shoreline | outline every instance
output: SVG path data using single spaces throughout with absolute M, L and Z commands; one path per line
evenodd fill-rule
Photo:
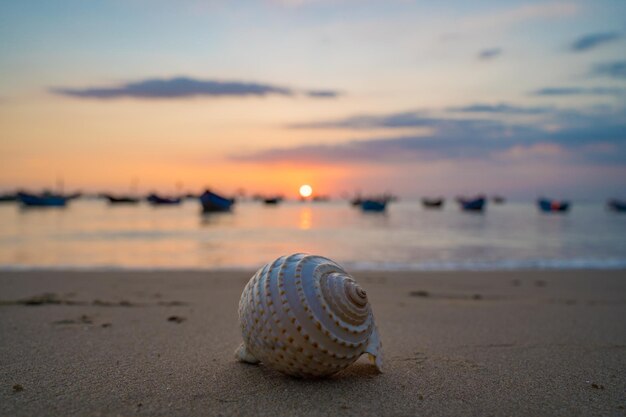
M 328 380 L 302 380 L 286 377 L 265 367 L 236 363 L 232 354 L 241 341 L 237 319 L 237 302 L 253 270 L 64 271 L 45 270 L 0 272 L 0 414 L 17 416 L 38 415 L 308 415 L 498 415 L 626 415 L 626 270 L 582 270 L 455 272 L 350 271 L 360 284 L 367 289 L 382 339 L 385 359 L 383 374 L 378 374 L 363 359 Z
M 428 273 L 449 272 L 453 273 L 494 272 L 539 272 L 562 271 L 626 271 L 626 259 L 609 259 L 603 260 L 583 259 L 567 260 L 557 260 L 511 261 L 504 261 L 496 263 L 480 262 L 448 262 L 413 265 L 404 263 L 388 264 L 357 262 L 338 262 L 346 268 L 357 273 L 381 272 L 402 273 Z M 236 265 L 230 266 L 201 267 L 197 266 L 159 266 L 155 267 L 126 265 L 30 265 L 16 264 L 0 264 L 0 273 L 21 272 L 107 272 L 111 273 L 124 272 L 170 272 L 174 273 L 179 272 L 228 272 L 239 273 L 255 271 L 258 267 Z

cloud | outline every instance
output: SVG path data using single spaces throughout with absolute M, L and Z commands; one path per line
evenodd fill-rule
M 185 77 L 176 77 L 163 79 L 156 78 L 124 83 L 120 85 L 107 87 L 69 88 L 53 88 L 49 90 L 55 94 L 79 98 L 108 99 L 114 99 L 127 97 L 141 99 L 172 99 L 204 96 L 209 97 L 241 97 L 252 96 L 261 97 L 270 95 L 291 96 L 302 94 L 297 90 L 268 84 L 248 82 L 232 81 L 201 80 Z M 332 98 L 337 97 L 339 93 L 331 90 L 312 90 L 301 93 L 311 97 L 319 97 Z
M 514 106 L 506 103 L 494 104 L 486 104 L 477 103 L 460 107 L 451 107 L 446 110 L 453 112 L 470 113 L 487 113 L 510 114 L 524 114 L 528 115 L 537 114 L 543 114 L 551 111 L 551 108 L 545 107 L 528 107 Z
M 305 93 L 310 97 L 323 98 L 335 98 L 341 95 L 341 93 L 337 91 L 331 90 L 310 90 Z
M 293 124 L 288 127 L 292 128 L 321 129 L 362 129 L 385 128 L 427 127 L 430 126 L 437 121 L 419 112 L 409 111 L 408 112 L 396 113 L 385 115 L 358 115 L 350 117 L 344 119 Z
M 506 123 L 495 119 L 483 120 L 464 120 L 441 118 L 424 119 L 411 112 L 400 113 L 396 115 L 368 116 L 357 116 L 334 122 L 333 126 L 351 126 L 357 119 L 361 127 L 363 122 L 372 129 L 390 126 L 389 121 L 398 116 L 400 120 L 414 120 L 409 115 L 415 116 L 415 120 L 426 121 L 433 131 L 425 135 L 407 135 L 389 138 L 375 138 L 355 140 L 334 144 L 311 144 L 287 148 L 272 148 L 252 153 L 231 155 L 232 160 L 250 162 L 273 163 L 289 163 L 306 162 L 334 164 L 345 163 L 375 163 L 388 164 L 408 162 L 454 160 L 493 160 L 503 157 L 567 157 L 596 162 L 626 165 L 626 110 L 589 113 L 574 111 L 553 111 L 550 125 L 525 125 Z M 315 124 L 321 127 L 331 126 L 329 121 Z M 600 151 L 592 145 L 603 143 Z M 609 148 L 616 150 L 608 153 L 602 150 Z
M 532 145 L 516 145 L 496 155 L 501 158 L 515 160 L 542 157 L 560 157 L 568 152 L 560 145 L 552 143 L 544 143 L 540 142 Z
M 289 128 L 298 129 L 338 129 L 361 130 L 386 129 L 427 128 L 445 129 L 448 131 L 470 131 L 478 127 L 483 128 L 492 127 L 498 123 L 490 120 L 440 118 L 430 116 L 427 112 L 411 111 L 380 115 L 359 115 L 348 117 L 343 119 L 319 121 L 304 123 L 300 123 L 288 125 Z
M 507 9 L 502 9 L 489 13 L 481 13 L 456 23 L 455 25 L 462 30 L 483 30 L 487 28 L 491 29 L 495 27 L 510 27 L 524 22 L 541 20 L 566 18 L 574 15 L 578 13 L 580 9 L 579 5 L 572 2 L 543 2 L 535 4 L 526 4 Z
M 589 88 L 579 87 L 545 87 L 531 92 L 532 95 L 541 96 L 560 96 L 583 95 L 612 95 L 617 96 L 626 94 L 626 89 L 615 87 L 593 87 Z
M 602 76 L 606 76 L 611 78 L 622 79 L 626 79 L 626 61 L 615 61 L 611 62 L 596 64 L 591 71 L 592 75 Z
M 579 38 L 573 42 L 570 46 L 570 50 L 574 52 L 581 52 L 593 49 L 604 44 L 612 42 L 617 40 L 621 38 L 621 34 L 617 32 L 603 32 L 599 33 L 595 33 L 587 34 Z
M 490 49 L 485 49 L 479 52 L 478 55 L 478 59 L 483 60 L 490 60 L 495 58 L 501 55 L 503 51 L 501 48 L 488 48 Z

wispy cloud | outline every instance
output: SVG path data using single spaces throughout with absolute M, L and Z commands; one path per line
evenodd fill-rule
M 478 59 L 483 60 L 490 60 L 495 58 L 501 55 L 503 51 L 501 48 L 488 48 L 490 49 L 485 49 L 479 52 L 478 55 Z
M 387 114 L 385 115 L 358 115 L 342 119 L 292 124 L 287 127 L 293 128 L 316 129 L 353 129 L 357 130 L 383 128 L 428 127 L 438 122 L 424 113 L 413 111 L 407 111 L 407 112 Z
M 593 87 L 589 88 L 579 87 L 545 87 L 531 92 L 532 95 L 541 96 L 562 96 L 585 95 L 596 95 L 603 96 L 601 95 L 617 96 L 626 94 L 626 89 L 615 87 Z
M 487 160 L 504 155 L 519 155 L 523 149 L 525 154 L 540 154 L 545 155 L 568 154 L 583 159 L 608 163 L 626 164 L 626 138 L 623 133 L 626 129 L 626 111 L 621 110 L 590 113 L 570 111 L 554 111 L 551 126 L 510 124 L 494 119 L 486 120 L 428 119 L 433 131 L 426 135 L 408 135 L 391 138 L 375 138 L 351 141 L 335 144 L 311 144 L 287 148 L 272 148 L 253 153 L 232 155 L 232 159 L 239 161 L 271 163 L 284 162 L 292 163 L 296 162 L 335 163 L 349 162 L 358 163 L 379 163 L 383 164 L 422 161 L 473 159 Z M 334 122 L 334 126 L 353 125 L 355 120 L 366 121 L 370 127 L 388 127 L 393 115 L 380 116 L 360 116 Z M 329 122 L 317 123 L 320 127 L 329 126 Z M 598 150 L 592 146 L 599 143 L 604 145 Z M 398 114 L 403 118 L 412 112 Z M 609 148 L 614 150 L 608 153 L 602 150 Z
M 591 71 L 592 75 L 600 76 L 604 76 L 612 78 L 621 79 L 626 79 L 626 61 L 615 61 L 611 62 L 596 64 Z
M 323 98 L 335 98 L 341 95 L 341 93 L 337 91 L 331 90 L 310 90 L 305 93 L 310 97 Z
M 461 21 L 460 26 L 461 30 L 474 29 L 482 30 L 486 27 L 490 28 L 497 27 L 508 27 L 525 22 L 530 21 L 566 18 L 577 14 L 580 8 L 578 5 L 572 2 L 557 2 L 545 2 L 533 4 L 527 4 L 507 9 L 503 9 L 488 13 L 482 13 Z
M 260 97 L 272 95 L 285 96 L 294 96 L 302 94 L 311 97 L 334 98 L 341 93 L 331 90 L 307 90 L 301 91 L 290 88 L 262 83 L 234 81 L 202 80 L 187 77 L 163 78 L 156 78 L 124 83 L 116 86 L 79 88 L 56 87 L 49 90 L 55 94 L 79 98 L 106 99 L 128 98 L 145 99 L 169 99 L 198 97 L 202 96 L 209 97 L 240 97 L 253 96 Z
M 570 46 L 570 50 L 574 52 L 581 52 L 593 49 L 604 44 L 612 42 L 617 40 L 621 38 L 621 34 L 617 32 L 601 32 L 599 33 L 593 33 L 584 35 L 574 41 Z
M 504 103 L 496 104 L 488 104 L 477 103 L 459 107 L 450 107 L 446 109 L 451 112 L 470 113 L 487 113 L 510 114 L 524 114 L 526 115 L 539 114 L 549 113 L 552 109 L 548 107 L 526 107 L 516 106 Z

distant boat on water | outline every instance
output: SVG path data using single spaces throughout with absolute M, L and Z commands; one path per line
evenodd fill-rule
M 484 211 L 486 203 L 486 198 L 483 196 L 476 196 L 478 197 L 468 199 L 468 198 L 461 197 L 457 198 L 458 204 L 459 202 L 460 207 L 463 211 L 467 211 L 480 212 Z
M 216 212 L 227 212 L 231 210 L 234 203 L 234 199 L 229 199 L 212 192 L 210 190 L 206 190 L 199 198 L 202 205 L 203 213 Z
M 140 199 L 136 197 L 120 195 L 121 196 L 116 196 L 108 194 L 105 194 L 103 198 L 107 199 L 110 204 L 136 204 L 140 202 Z
M 273 197 L 265 198 L 263 200 L 264 204 L 269 205 L 276 205 L 282 202 L 283 198 L 279 196 L 275 197 Z
M 166 197 L 160 196 L 154 193 L 151 193 L 147 198 L 147 200 L 150 204 L 155 205 L 177 205 L 181 203 L 181 198 Z
M 0 194 L 0 203 L 9 202 L 14 202 L 18 200 L 18 196 L 17 194 L 7 193 L 5 194 Z
M 424 208 L 433 209 L 438 209 L 443 207 L 445 200 L 442 198 L 422 198 L 422 204 Z
M 538 208 L 543 212 L 550 213 L 564 213 L 569 210 L 571 205 L 569 201 L 561 200 L 562 201 L 552 199 L 542 198 L 537 199 Z
M 495 204 L 504 204 L 506 201 L 505 197 L 498 195 L 494 195 L 492 198 L 492 202 Z
M 40 194 L 35 194 L 20 192 L 17 196 L 19 200 L 23 206 L 34 207 L 63 207 L 67 205 L 68 197 L 58 194 L 47 192 Z
M 386 210 L 387 200 L 374 200 L 366 199 L 361 202 L 361 209 L 366 212 L 382 212 Z
M 611 210 L 615 211 L 616 212 L 626 212 L 626 200 L 622 200 L 612 199 L 607 202 L 607 207 Z
M 325 195 L 316 195 L 312 197 L 312 201 L 315 202 L 326 202 L 330 201 L 330 197 Z

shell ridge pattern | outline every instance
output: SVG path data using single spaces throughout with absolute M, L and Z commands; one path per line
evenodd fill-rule
M 290 314 L 290 308 L 287 293 L 289 280 L 285 279 L 285 274 L 290 275 L 291 270 L 301 254 L 296 254 L 286 258 L 279 269 L 277 281 L 278 283 L 278 295 L 280 303 L 277 308 L 282 310 L 281 315 L 289 317 L 291 320 L 282 320 L 278 323 L 280 327 L 281 334 L 285 335 L 289 334 L 293 334 L 293 327 L 290 325 L 293 324 L 293 314 Z M 283 361 L 287 361 L 281 365 L 287 367 L 291 372 L 295 365 L 295 359 L 292 349 L 291 344 L 293 341 L 293 336 L 288 336 L 285 342 L 284 338 L 280 347 L 283 352 L 278 355 Z
M 333 289 L 326 286 L 324 281 L 329 281 L 328 276 L 326 280 L 320 280 L 319 284 L 320 290 L 322 294 L 321 301 L 323 304 L 323 308 L 325 315 L 325 320 L 330 319 L 335 327 L 340 327 L 348 342 L 356 347 L 357 346 L 365 343 L 362 339 L 362 335 L 370 330 L 371 324 L 371 318 L 367 315 L 368 311 L 366 310 L 364 315 L 361 316 L 362 323 L 360 325 L 352 326 L 345 323 L 337 314 L 337 312 L 343 312 L 338 303 L 337 297 L 332 297 Z M 334 291 L 338 291 L 341 296 L 345 293 L 342 287 L 334 288 Z M 339 273 L 344 276 L 347 274 L 343 271 Z
M 342 295 L 348 293 L 340 280 L 343 278 L 346 282 L 354 282 L 353 280 L 343 277 L 339 274 L 333 274 L 326 277 L 324 284 L 329 297 L 335 302 L 338 309 L 334 311 L 340 311 L 347 314 L 349 319 L 355 322 L 355 325 L 363 321 L 364 315 L 362 309 L 359 310 L 357 306 L 349 302 L 348 298 L 333 296 L 337 291 Z
M 307 297 L 311 306 L 319 306 L 312 311 L 317 328 L 317 333 L 327 342 L 323 344 L 322 350 L 330 351 L 331 356 L 335 357 L 349 357 L 355 347 L 364 347 L 367 340 L 362 340 L 354 341 L 354 334 L 344 331 L 341 338 L 335 330 L 343 331 L 335 324 L 338 320 L 332 311 L 322 290 L 321 281 L 316 273 L 315 265 L 311 266 L 315 269 L 306 272 L 310 272 L 312 276 L 317 277 L 314 281 L 313 291 L 314 295 Z M 335 272 L 346 275 L 345 271 L 338 265 L 332 261 L 333 268 L 325 270 Z M 317 343 L 322 344 L 322 339 Z
M 258 314 L 257 284 L 261 276 L 257 275 L 250 281 L 250 285 L 247 302 L 250 309 L 250 315 L 248 324 L 249 330 L 248 338 L 246 341 L 246 345 L 251 347 L 249 350 L 252 355 L 256 357 L 256 350 L 254 347 L 260 343 L 259 338 L 260 332 L 256 331 L 260 326 L 260 320 Z
M 275 317 L 270 289 L 266 295 L 269 299 L 265 302 L 268 309 L 268 318 L 264 327 L 268 334 L 264 336 L 268 338 L 261 344 L 275 350 L 275 341 L 277 338 L 277 334 L 274 329 L 275 329 L 273 318 Z M 277 266 L 283 258 L 280 258 L 270 264 L 263 274 L 261 274 L 264 285 L 271 284 L 271 278 Z M 266 354 L 257 354 L 255 349 L 253 350 L 253 354 L 262 361 L 270 361 Z M 255 288 L 261 284 L 256 282 Z M 263 352 L 263 349 L 257 349 Z
M 320 271 L 329 271 L 327 272 L 341 271 L 340 266 L 326 258 L 315 256 L 310 256 L 303 260 L 296 271 L 296 278 L 304 275 L 312 277 L 306 286 L 304 280 L 300 280 L 300 288 L 304 300 L 303 304 L 307 305 L 310 322 L 315 324 L 311 334 L 310 343 L 315 349 L 323 354 L 327 358 L 324 364 L 333 368 L 339 369 L 343 368 L 343 362 L 351 357 L 351 352 L 342 345 L 339 338 L 335 337 L 327 326 L 328 319 L 325 316 L 321 307 L 323 300 L 323 296 L 319 287 L 319 275 Z M 320 261 L 325 263 L 315 264 Z
M 289 343 L 289 349 L 291 353 L 292 362 L 287 365 L 297 368 L 295 373 L 303 375 L 313 372 L 320 372 L 316 369 L 321 365 L 324 365 L 324 359 L 319 358 L 319 354 L 315 351 L 316 347 L 310 335 L 314 335 L 314 329 L 310 327 L 310 323 L 306 318 L 310 318 L 309 313 L 310 310 L 302 293 L 302 265 L 308 261 L 310 257 L 304 255 L 290 266 L 289 273 L 290 279 L 286 279 L 283 275 L 283 287 L 284 293 L 281 292 L 281 303 L 287 316 L 286 325 L 289 329 L 289 336 L 287 340 Z
M 316 335 L 319 331 L 318 322 L 314 314 L 310 299 L 306 297 L 304 283 L 301 274 L 301 266 L 311 257 L 301 260 L 299 267 L 296 271 L 294 283 L 298 298 L 299 305 L 294 304 L 294 308 L 297 309 L 303 319 L 299 320 L 295 316 L 295 321 L 296 329 L 304 342 L 306 349 L 309 361 L 314 361 L 323 364 L 325 359 L 318 359 L 315 357 L 321 355 L 330 357 L 325 349 L 320 344 Z
M 332 302 L 336 308 L 331 309 L 337 319 L 337 312 L 345 313 L 352 322 L 343 329 L 351 332 L 355 331 L 359 333 L 367 330 L 368 326 L 365 320 L 368 315 L 368 310 L 364 308 L 359 309 L 353 304 L 348 301 L 346 290 L 342 283 L 338 278 L 345 278 L 340 276 L 338 273 L 327 277 L 321 285 L 324 290 L 327 301 Z M 343 296 L 336 297 L 331 294 L 339 294 Z M 346 281 L 355 282 L 351 279 L 346 279 Z

